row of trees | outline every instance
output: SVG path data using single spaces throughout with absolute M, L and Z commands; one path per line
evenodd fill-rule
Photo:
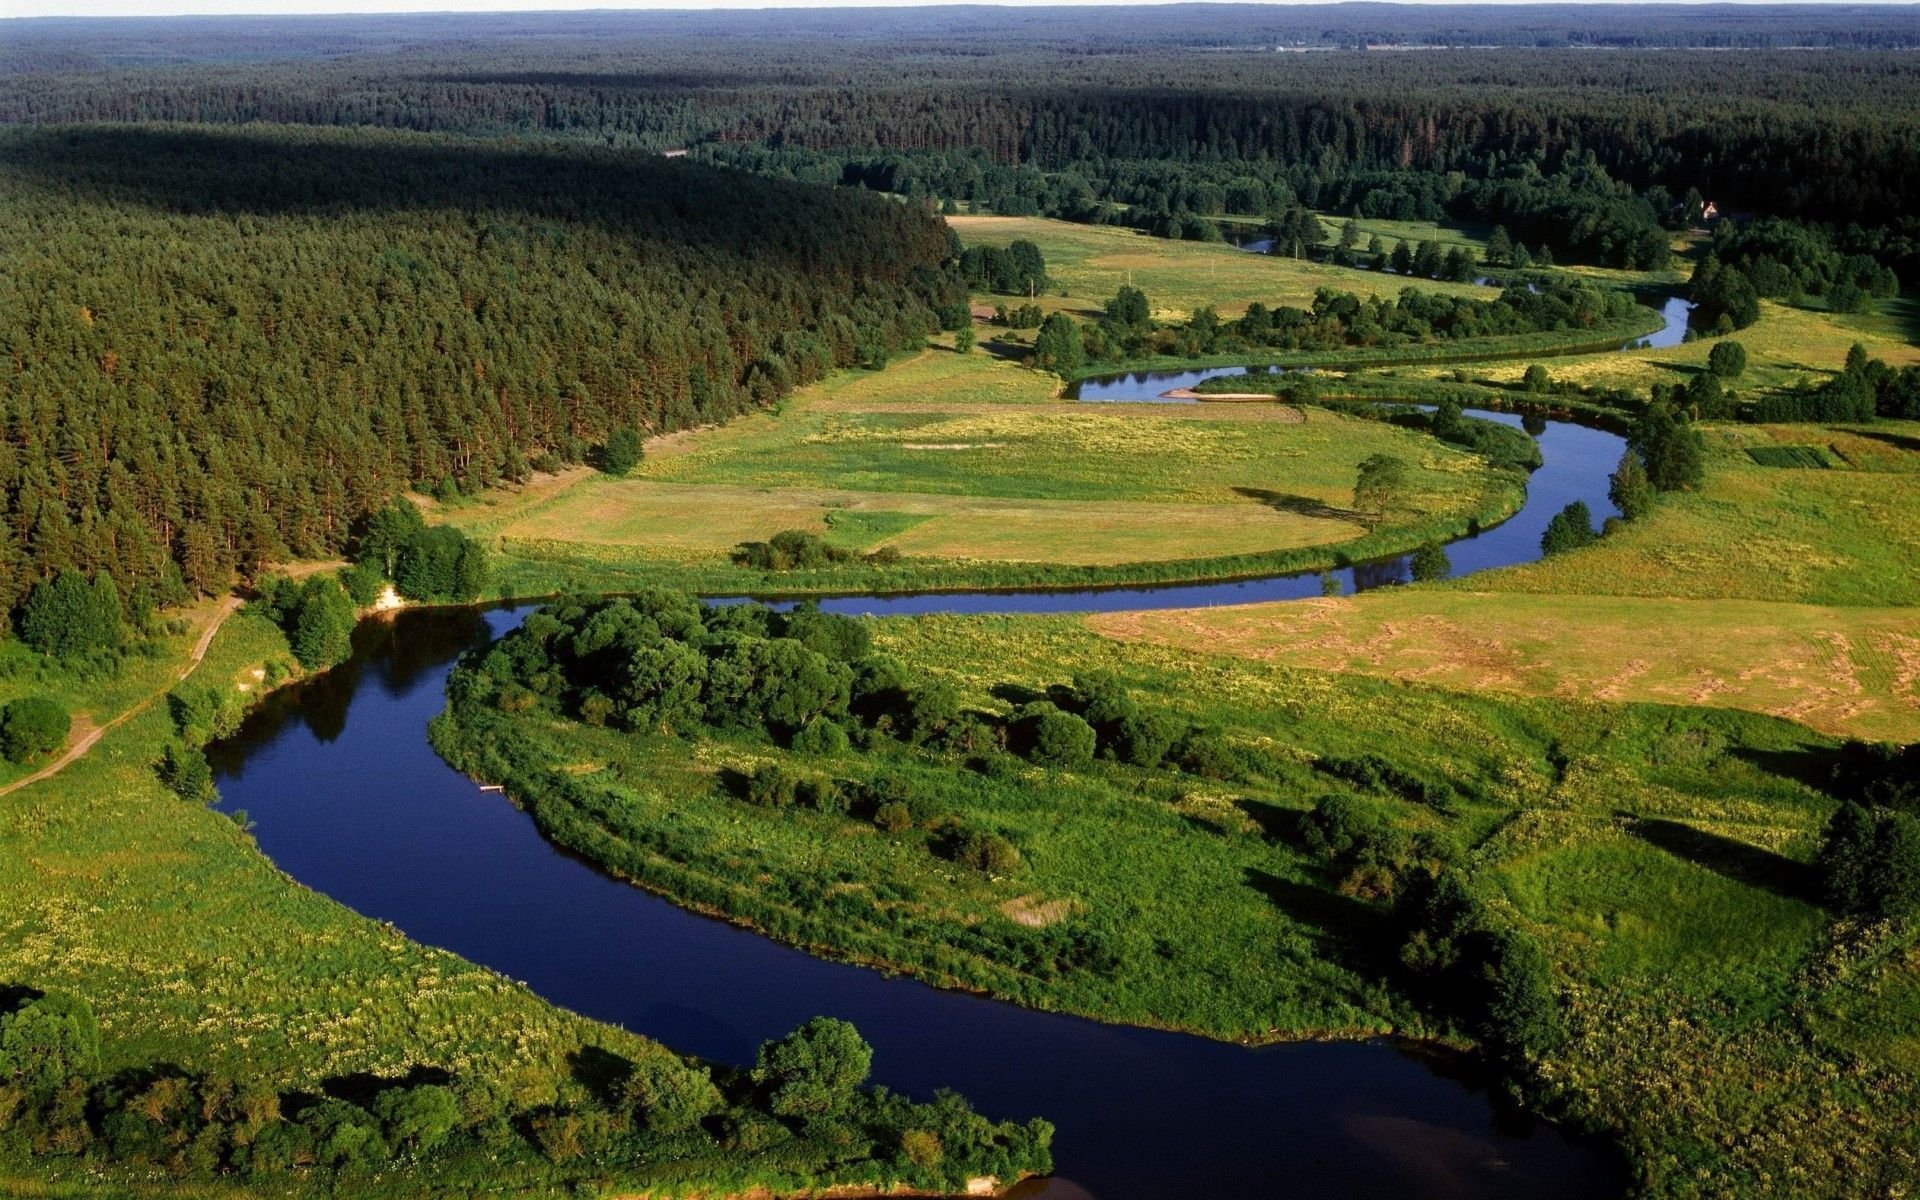
M 1208 306 L 1194 312 L 1184 324 L 1152 321 L 1145 297 L 1134 288 L 1122 288 L 1097 322 L 1085 325 L 1060 312 L 1046 318 L 1035 341 L 1031 364 L 1071 378 L 1091 363 L 1122 361 L 1160 355 L 1187 356 L 1275 351 L 1320 352 L 1359 347 L 1388 349 L 1539 332 L 1596 329 L 1628 319 L 1636 310 L 1631 296 L 1561 276 L 1532 287 L 1512 286 L 1491 301 L 1406 288 L 1392 299 L 1318 289 L 1311 309 L 1253 303 L 1243 316 L 1227 322 Z
M 792 1168 L 870 1163 L 916 1186 L 956 1190 L 975 1173 L 1009 1177 L 1049 1169 L 1050 1126 L 987 1122 L 952 1092 L 923 1104 L 867 1087 L 873 1050 L 847 1022 L 819 1017 L 760 1047 L 750 1071 L 718 1071 L 660 1049 L 636 1061 L 593 1047 L 605 1080 L 556 1103 L 523 1109 L 506 1103 L 504 1089 L 428 1067 L 319 1094 L 288 1092 L 263 1079 L 186 1071 L 166 1063 L 107 1072 L 99 1026 L 87 1002 L 76 996 L 13 987 L 0 994 L 0 1142 L 18 1150 L 119 1168 L 164 1169 L 176 1178 L 207 1181 L 239 1175 L 261 1183 L 295 1171 L 306 1177 L 410 1172 L 425 1178 L 464 1159 L 493 1168 L 539 1155 L 572 1177 L 605 1179 L 651 1157 L 684 1158 L 712 1152 L 721 1138 L 767 1146 L 783 1138 L 795 1142 Z M 811 1163 L 803 1140 L 835 1147 L 834 1163 Z

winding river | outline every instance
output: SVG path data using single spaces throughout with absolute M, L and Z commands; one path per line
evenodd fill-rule
M 615 881 L 545 842 L 524 814 L 445 766 L 426 743 L 425 724 L 442 709 L 444 681 L 456 657 L 515 626 L 525 609 L 415 611 L 359 628 L 353 660 L 306 684 L 276 693 L 234 738 L 211 749 L 224 807 L 249 813 L 263 851 L 294 878 L 360 912 L 527 983 L 548 1000 L 716 1061 L 749 1062 L 757 1044 L 819 1013 L 850 1019 L 876 1047 L 876 1081 L 920 1097 L 953 1086 L 993 1117 L 1044 1116 L 1057 1123 L 1056 1177 L 1020 1185 L 1020 1197 L 1156 1200 L 1287 1196 L 1501 1198 L 1617 1196 L 1624 1181 L 1613 1155 L 1495 1104 L 1466 1062 L 1385 1041 L 1248 1047 L 1034 1011 L 811 957 Z M 1545 465 L 1533 474 L 1525 507 L 1511 520 L 1448 547 L 1457 574 L 1533 559 L 1550 516 L 1575 498 L 1607 516 L 1606 479 L 1624 447 L 1617 435 L 1552 419 L 1538 433 Z M 1311 575 L 1214 584 L 1088 591 L 833 598 L 822 607 L 851 613 L 1067 612 L 1232 603 L 1318 595 L 1319 577 Z M 1218 371 L 1105 379 L 1083 386 L 1082 399 L 1149 399 Z M 1404 563 L 1391 559 L 1343 571 L 1344 587 L 1375 587 L 1404 577 Z

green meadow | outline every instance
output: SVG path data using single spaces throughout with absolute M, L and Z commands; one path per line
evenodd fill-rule
M 1534 1062 L 1537 1104 L 1621 1137 L 1644 1187 L 1661 1194 L 1765 1192 L 1768 1182 L 1843 1170 L 1892 1181 L 1908 1166 L 1907 1128 L 1920 1106 L 1906 1041 L 1853 1036 L 1833 1014 L 1877 1006 L 1905 1025 L 1919 1009 L 1910 932 L 1832 926 L 1812 899 L 1808 861 L 1833 802 L 1801 781 L 1819 774 L 1833 743 L 1799 725 L 1715 708 L 1480 696 L 1105 637 L 1077 619 L 928 617 L 873 625 L 877 649 L 958 689 L 964 705 L 1004 718 L 1016 702 L 1109 672 L 1142 707 L 1205 730 L 1222 749 L 1196 766 L 1143 768 L 1104 759 L 1061 770 L 998 751 L 931 751 L 880 735 L 849 751 L 792 751 L 758 733 L 631 734 L 589 727 L 540 707 L 508 715 L 479 700 L 456 705 L 436 742 L 462 768 L 507 782 L 550 836 L 641 884 L 820 951 L 1039 1006 L 1238 1039 L 1458 1033 L 1437 1001 L 1395 965 L 1393 901 L 1409 865 L 1448 863 L 1545 951 L 1564 1007 L 1565 1038 Z M 771 765 L 832 782 L 841 795 L 905 795 L 906 828 L 868 810 L 751 804 L 744 789 Z M 985 871 L 958 864 L 942 846 L 955 828 L 994 833 L 1018 852 Z M 1313 830 L 1332 795 L 1363 815 L 1355 849 L 1333 850 Z

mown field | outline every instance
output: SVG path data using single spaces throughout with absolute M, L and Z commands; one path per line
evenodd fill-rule
M 1242 558 L 1372 542 L 1415 544 L 1434 530 L 1498 518 L 1520 502 L 1518 479 L 1422 434 L 1318 410 L 1266 405 L 1083 405 L 1051 399 L 1040 375 L 990 358 L 934 348 L 878 373 L 842 373 L 773 411 L 695 434 L 655 440 L 642 466 L 625 479 L 581 472 L 451 509 L 446 518 L 497 541 L 509 559 L 502 578 L 513 579 L 516 560 L 561 554 L 638 570 L 697 569 L 710 584 L 740 586 L 782 582 L 729 567 L 726 556 L 739 543 L 798 528 L 863 554 L 886 546 L 913 562 L 978 563 L 1018 583 L 1023 565 L 1104 568 Z M 1379 524 L 1352 509 L 1357 465 L 1375 453 L 1397 456 L 1412 465 L 1404 507 Z M 872 577 L 842 570 L 841 587 Z
M 992 712 L 1090 671 L 1112 671 L 1142 705 L 1213 730 L 1241 756 L 1224 776 L 1100 763 L 1065 771 L 989 756 L 978 765 L 890 743 L 826 756 L 787 752 L 758 734 L 667 737 L 609 733 L 543 714 L 460 710 L 467 768 L 513 760 L 516 790 L 534 796 L 536 818 L 568 844 L 657 889 L 730 912 L 782 937 L 1034 1004 L 1230 1037 L 1290 1037 L 1441 1028 L 1395 966 L 1388 926 L 1394 882 L 1375 859 L 1314 850 L 1307 813 L 1328 794 L 1344 794 L 1397 833 L 1371 835 L 1387 862 L 1448 861 L 1546 951 L 1566 1015 L 1568 1039 L 1537 1065 L 1557 1110 L 1621 1135 L 1645 1189 L 1661 1195 L 1877 1194 L 1915 1169 L 1909 1122 L 1920 1108 L 1907 1033 L 1920 1011 L 1911 933 L 1833 929 L 1811 897 L 1807 864 L 1832 802 L 1801 780 L 1819 775 L 1829 743 L 1799 725 L 1711 708 L 1485 697 L 1100 637 L 1073 618 L 933 618 L 878 623 L 875 638 L 884 652 L 959 687 L 967 703 Z M 911 830 L 884 832 L 865 815 L 749 805 L 736 782 L 770 761 L 825 775 L 856 791 L 876 776 L 907 777 L 920 805 Z M 984 875 L 940 853 L 942 820 L 1011 840 L 1020 862 Z M 1364 759 L 1446 786 L 1441 797 L 1357 781 L 1347 764 Z M 582 800 L 539 799 L 548 770 Z M 1847 1016 L 1872 1010 L 1876 1031 L 1854 1030 Z
M 1920 739 L 1920 570 L 1920 432 L 1911 423 L 1881 422 L 1869 427 L 1717 426 L 1708 428 L 1709 474 L 1701 491 L 1671 495 L 1646 520 L 1626 525 L 1588 549 L 1442 584 L 1372 593 L 1336 601 L 1093 617 L 1092 626 L 1112 635 L 1296 665 L 1419 680 L 1451 688 L 1734 707 L 1787 716 L 1830 732 L 1897 741 Z M 1751 450 L 1817 450 L 1830 467 L 1769 467 L 1756 462 Z
M 1200 306 L 1212 305 L 1224 316 L 1238 316 L 1251 302 L 1309 308 L 1318 288 L 1367 296 L 1395 296 L 1406 283 L 1390 275 L 1287 257 L 1252 254 L 1226 244 L 1166 240 L 1124 227 L 1084 225 L 1037 217 L 955 216 L 946 219 L 966 244 L 1002 246 L 1022 238 L 1039 246 L 1056 290 L 1036 298 L 1041 307 L 1093 318 L 1122 286 L 1131 285 L 1145 291 L 1156 318 L 1183 320 Z M 1421 280 L 1416 286 L 1449 294 L 1494 296 L 1490 288 Z M 976 302 L 1017 304 L 1022 298 L 982 296 Z

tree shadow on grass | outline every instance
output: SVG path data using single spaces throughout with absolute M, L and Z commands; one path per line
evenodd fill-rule
M 1654 846 L 1732 880 L 1793 900 L 1816 904 L 1819 896 L 1818 875 L 1813 867 L 1737 840 L 1701 830 L 1662 818 L 1633 821 L 1628 828 L 1633 835 Z
M 1284 493 L 1256 487 L 1237 486 L 1232 489 L 1236 494 L 1255 501 L 1277 511 L 1319 519 L 1355 521 L 1365 521 L 1366 514 L 1337 506 L 1309 497 Z
M 1853 431 L 1856 436 L 1879 442 L 1901 450 L 1912 452 L 1920 452 L 1920 437 L 1881 430 L 1858 429 Z
M 1320 887 L 1288 880 L 1251 866 L 1245 870 L 1246 881 L 1291 920 L 1319 934 L 1342 966 L 1375 980 L 1387 979 L 1394 965 L 1389 914 L 1363 902 Z
M 407 1088 L 430 1084 L 444 1086 L 451 1082 L 451 1074 L 442 1068 L 416 1065 L 400 1076 L 385 1076 L 363 1071 L 329 1077 L 322 1082 L 322 1091 L 326 1096 L 350 1102 L 364 1108 L 371 1108 L 379 1094 L 392 1088 Z
M 1303 814 L 1297 810 L 1289 809 L 1268 802 L 1247 798 L 1234 801 L 1234 806 L 1257 826 L 1263 839 L 1270 843 L 1294 841 L 1298 839 Z
M 1796 782 L 1818 791 L 1831 792 L 1834 773 L 1841 757 L 1832 748 L 1810 745 L 1804 745 L 1794 749 L 1776 750 L 1734 746 L 1728 753 L 1769 774 Z
M 622 1056 L 598 1046 L 584 1046 L 567 1055 L 569 1071 L 575 1081 L 590 1092 L 603 1106 L 617 1107 L 621 1085 L 634 1073 L 634 1063 Z

